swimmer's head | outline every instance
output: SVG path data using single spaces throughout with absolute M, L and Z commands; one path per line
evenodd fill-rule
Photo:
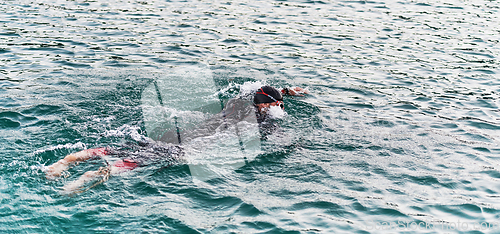
M 272 106 L 280 107 L 283 111 L 284 107 L 283 98 L 281 94 L 281 92 L 274 88 L 269 86 L 262 86 L 256 93 L 254 97 L 254 103 L 257 107 L 260 113 L 265 114 L 269 109 Z
M 273 103 L 279 101 L 283 101 L 283 98 L 280 91 L 270 86 L 262 86 L 256 93 L 254 97 L 254 102 L 255 104 L 268 103 Z

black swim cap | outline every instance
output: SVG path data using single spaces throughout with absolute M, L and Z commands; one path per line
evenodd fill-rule
M 280 91 L 270 86 L 262 86 L 256 93 L 254 97 L 254 104 L 267 103 L 272 103 L 278 101 L 283 101 L 283 98 Z

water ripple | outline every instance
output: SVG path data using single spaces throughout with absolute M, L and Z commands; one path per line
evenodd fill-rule
M 0 160 L 1 230 L 5 232 L 70 232 L 75 225 L 88 232 L 250 232 L 345 233 L 373 231 L 373 225 L 385 222 L 454 224 L 457 220 L 471 224 L 498 221 L 499 137 L 500 122 L 498 78 L 499 56 L 499 3 L 494 1 L 351 1 L 238 1 L 228 2 L 198 1 L 43 1 L 36 3 L 22 0 L 0 2 L 0 149 L 3 156 Z M 60 196 L 58 189 L 65 181 L 46 181 L 39 168 L 81 148 L 103 146 L 127 140 L 134 141 L 133 134 L 108 135 L 124 126 L 133 126 L 137 134 L 142 134 L 142 114 L 139 107 L 141 90 L 152 80 L 183 66 L 201 63 L 209 65 L 223 87 L 258 81 L 281 87 L 295 85 L 308 87 L 313 95 L 284 100 L 290 116 L 281 122 L 286 136 L 265 142 L 266 152 L 228 177 L 199 184 L 193 182 L 185 165 L 160 170 L 150 169 L 114 178 L 86 193 L 73 197 Z M 428 232 L 440 232 L 444 226 L 435 226 Z M 470 229 L 465 231 L 488 232 L 492 229 Z M 403 231 L 414 231 L 408 226 L 398 226 Z

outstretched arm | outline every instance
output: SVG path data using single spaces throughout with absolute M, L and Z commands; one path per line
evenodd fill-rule
M 298 87 L 292 87 L 290 88 L 285 88 L 281 90 L 282 94 L 286 95 L 295 96 L 305 96 L 302 94 L 307 94 L 309 93 L 307 89 L 305 89 Z

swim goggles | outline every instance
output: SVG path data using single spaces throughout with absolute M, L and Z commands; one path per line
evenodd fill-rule
M 283 101 L 279 101 L 275 99 L 275 98 L 268 94 L 263 91 L 261 87 L 260 91 L 259 91 L 255 94 L 262 94 L 268 97 L 273 100 L 273 101 L 277 103 L 278 106 L 282 109 L 284 109 L 284 103 Z
M 282 109 L 284 110 L 284 105 L 283 101 L 277 101 L 277 105 Z

